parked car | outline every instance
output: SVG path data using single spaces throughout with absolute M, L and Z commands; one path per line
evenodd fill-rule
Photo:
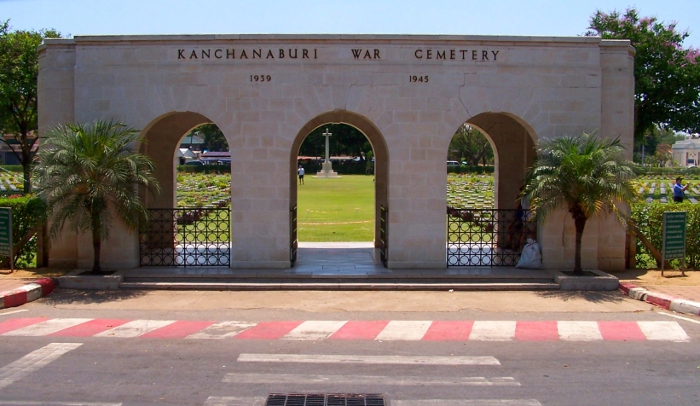
M 460 165 L 461 164 L 457 161 L 447 161 L 447 167 L 459 167 Z
M 204 164 L 204 163 L 198 160 L 192 160 L 185 163 L 186 166 L 203 166 Z

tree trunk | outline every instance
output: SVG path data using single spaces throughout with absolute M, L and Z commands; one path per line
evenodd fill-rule
M 581 253 L 582 237 L 586 222 L 586 217 L 580 214 L 574 217 L 575 225 L 575 260 L 574 275 L 583 275 L 581 263 Z
M 100 236 L 101 232 L 101 225 L 99 219 L 95 219 L 93 216 L 92 233 L 92 239 L 94 254 L 94 261 L 93 265 L 92 272 L 97 273 L 101 272 L 100 262 L 101 244 L 101 240 Z
M 23 174 L 24 178 L 23 187 L 24 193 L 30 193 L 32 188 L 31 185 L 31 159 L 26 162 L 23 162 Z

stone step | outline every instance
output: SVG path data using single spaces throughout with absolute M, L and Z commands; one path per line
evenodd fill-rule
M 512 281 L 490 282 L 461 282 L 447 283 L 443 281 L 437 282 L 420 282 L 414 283 L 402 281 L 391 282 L 385 281 L 370 281 L 362 282 L 352 281 L 332 282 L 328 281 L 290 282 L 271 281 L 267 282 L 232 282 L 214 281 L 208 282 L 198 281 L 194 282 L 172 281 L 162 281 L 127 281 L 119 284 L 119 289 L 150 290 L 229 290 L 252 291 L 279 290 L 381 290 L 387 291 L 404 290 L 427 291 L 499 291 L 518 290 L 522 291 L 545 290 L 559 290 L 559 284 L 551 282 Z

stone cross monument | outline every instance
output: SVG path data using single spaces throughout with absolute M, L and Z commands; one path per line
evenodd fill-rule
M 339 177 L 337 173 L 332 170 L 332 164 L 330 160 L 329 147 L 329 138 L 332 134 L 326 128 L 325 132 L 321 134 L 325 137 L 325 158 L 321 171 L 318 171 L 316 177 L 321 178 L 335 178 Z

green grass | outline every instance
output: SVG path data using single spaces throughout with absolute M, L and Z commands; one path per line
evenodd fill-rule
M 374 215 L 375 197 L 374 188 L 374 177 L 362 175 L 344 175 L 340 178 L 332 179 L 320 179 L 306 175 L 305 184 L 298 186 L 298 239 L 302 242 L 343 242 L 372 241 L 374 237 L 375 220 Z

